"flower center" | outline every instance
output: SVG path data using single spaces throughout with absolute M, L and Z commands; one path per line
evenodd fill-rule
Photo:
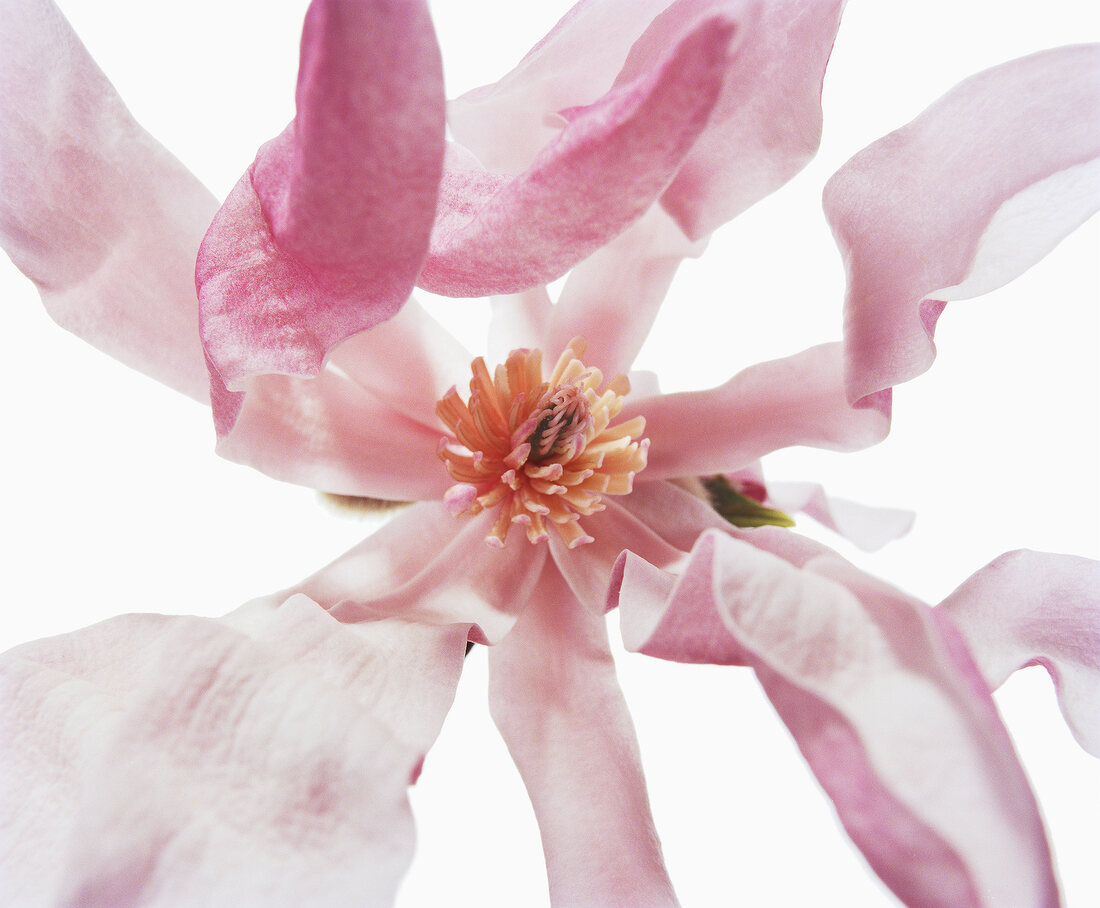
M 586 343 L 577 337 L 566 347 L 548 379 L 543 379 L 540 350 L 513 350 L 491 376 L 482 357 L 473 361 L 469 401 L 464 403 L 453 386 L 437 404 L 436 411 L 453 436 L 442 439 L 438 452 L 455 484 L 444 497 L 454 513 L 476 514 L 493 507 L 500 511 L 486 542 L 502 548 L 512 524 L 522 524 L 531 543 L 547 538 L 550 525 L 570 549 L 593 540 L 580 525 L 580 518 L 604 510 L 602 495 L 623 495 L 631 492 L 634 475 L 646 466 L 647 439 L 639 438 L 646 425 L 642 416 L 611 426 L 623 407 L 630 386 L 625 376 L 616 376 L 601 389 L 602 373 L 581 363 Z

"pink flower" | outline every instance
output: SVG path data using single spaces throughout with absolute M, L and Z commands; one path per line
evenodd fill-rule
M 402 7 L 391 31 L 366 27 L 355 4 L 315 3 L 306 25 L 296 124 L 266 147 L 216 216 L 198 258 L 202 348 L 184 316 L 194 301 L 183 280 L 208 203 L 199 187 L 130 123 L 74 42 L 44 94 L 98 114 L 7 143 L 23 167 L 5 170 L 5 237 L 55 310 L 114 353 L 193 393 L 208 357 L 221 454 L 326 492 L 420 501 L 311 579 L 218 620 L 128 616 L 9 655 L 12 749 L 5 797 L 30 792 L 53 809 L 17 813 L 6 848 L 20 893 L 64 903 L 190 903 L 237 886 L 257 905 L 389 901 L 413 843 L 404 787 L 435 737 L 454 690 L 467 637 L 489 644 L 491 709 L 529 789 L 542 832 L 554 902 L 660 904 L 674 901 L 650 816 L 633 729 L 615 679 L 603 621 L 609 579 L 629 645 L 666 659 L 751 664 L 875 870 L 909 903 L 998 904 L 1007 892 L 1037 903 L 1057 898 L 1039 814 L 985 686 L 1034 657 L 1063 675 L 1063 706 L 1088 743 L 1094 648 L 1070 645 L 1095 629 L 1095 603 L 1068 611 L 1051 600 L 1085 601 L 1095 566 L 1057 562 L 1035 587 L 1043 634 L 1028 613 L 1030 585 L 1003 579 L 1027 559 L 978 575 L 947 604 L 984 670 L 982 679 L 952 622 L 785 530 L 735 530 L 677 480 L 720 472 L 750 482 L 759 456 L 795 443 L 851 450 L 887 432 L 890 380 L 864 394 L 858 339 L 847 346 L 859 410 L 846 404 L 841 345 L 826 345 L 746 370 L 715 390 L 669 395 L 612 378 L 630 368 L 678 262 L 692 242 L 787 179 L 817 147 L 819 82 L 840 11 L 836 3 L 806 6 L 803 54 L 770 51 L 788 36 L 792 5 L 713 4 L 705 16 L 682 4 L 594 44 L 600 20 L 621 21 L 615 2 L 582 4 L 500 84 L 456 101 L 450 113 L 457 146 L 442 171 L 441 99 L 430 32 L 419 5 Z M 514 355 L 493 381 L 477 366 L 469 403 L 447 389 L 469 381 L 471 356 L 406 296 L 415 276 L 449 294 L 518 292 L 500 304 L 493 345 L 544 351 Z M 136 179 L 97 200 L 108 214 L 134 214 L 119 233 L 82 229 L 66 207 L 88 188 L 50 166 L 27 170 L 35 155 L 60 145 L 127 168 Z M 1095 106 L 1074 51 L 1010 64 L 1044 98 Z M 1048 171 L 994 183 L 985 197 L 1002 201 L 1080 164 L 1079 136 L 1054 121 L 1043 131 L 1056 148 Z M 950 103 L 928 112 L 917 137 L 953 128 L 963 148 L 976 120 Z M 17 3 L 21 42 L 64 27 L 43 4 Z M 991 586 L 1018 620 L 1010 640 L 989 637 Z M 166 329 L 135 304 L 152 291 L 180 321 Z M 106 109 L 124 125 L 110 157 L 95 132 Z M 541 286 L 580 261 L 553 306 Z M 179 220 L 157 193 L 181 193 L 192 198 Z M 956 196 L 979 250 L 985 225 Z M 7 58 L 33 67 L 42 56 L 32 42 Z M 992 97 L 1004 92 L 1003 73 L 982 76 Z M 358 71 L 367 55 L 405 64 Z M 44 748 L 70 770 L 60 787 Z M 1045 103 L 1026 115 L 1033 124 L 1059 107 Z M 894 718 L 899 700 L 913 711 L 901 728 Z M 348 106 L 364 115 L 333 128 Z M 981 182 L 987 171 L 950 177 Z

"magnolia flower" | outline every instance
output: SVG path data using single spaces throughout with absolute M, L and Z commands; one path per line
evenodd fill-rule
M 255 176 L 234 192 L 208 237 L 199 268 L 207 351 L 216 366 L 215 405 L 223 452 L 281 476 L 343 493 L 445 499 L 447 504 L 418 504 L 316 577 L 219 622 L 128 618 L 20 654 L 13 671 L 39 720 L 104 715 L 94 741 L 70 718 L 60 745 L 90 779 L 74 808 L 68 792 L 52 791 L 77 846 L 56 885 L 61 896 L 198 900 L 237 868 L 264 867 L 262 902 L 386 898 L 408 858 L 408 822 L 399 792 L 434 735 L 454 685 L 466 635 L 491 644 L 493 711 L 531 791 L 543 832 L 553 897 L 563 904 L 671 899 L 650 823 L 632 732 L 613 679 L 600 615 L 611 568 L 631 643 L 666 658 L 700 657 L 697 633 L 664 634 L 701 572 L 745 565 L 754 583 L 784 594 L 792 585 L 832 604 L 844 619 L 814 628 L 780 607 L 804 596 L 750 597 L 780 619 L 762 657 L 737 636 L 706 635 L 707 659 L 753 663 L 877 871 L 908 901 L 998 894 L 990 880 L 1050 896 L 1051 878 L 1031 797 L 968 656 L 923 607 L 877 586 L 786 531 L 736 531 L 670 479 L 733 470 L 784 444 L 815 442 L 847 447 L 868 442 L 885 432 L 884 405 L 848 410 L 840 381 L 840 349 L 832 345 L 749 370 L 716 391 L 668 397 L 602 377 L 628 368 L 678 256 L 692 249 L 670 226 L 666 210 L 686 229 L 704 223 L 707 205 L 677 209 L 676 192 L 574 272 L 552 311 L 542 290 L 500 303 L 494 344 L 543 348 L 547 369 L 519 352 L 492 385 L 480 367 L 474 368 L 474 428 L 449 384 L 469 381 L 470 357 L 412 303 L 371 332 L 350 337 L 328 355 L 326 371 L 308 379 L 271 376 L 256 367 L 312 370 L 311 352 L 332 337 L 314 285 L 284 284 L 288 297 L 305 301 L 275 336 L 251 315 L 283 263 L 276 255 L 225 270 L 240 252 L 242 196 L 265 182 Z M 800 677 L 779 656 L 820 649 L 820 633 L 848 631 L 855 646 L 833 665 L 908 689 L 932 687 L 906 740 L 934 741 L 965 767 L 954 778 L 979 792 L 977 811 L 951 787 L 915 804 L 912 789 L 942 775 L 946 767 L 892 751 L 900 737 L 880 712 L 839 696 L 807 709 Z M 853 804 L 850 781 L 807 718 L 829 715 L 869 744 L 846 751 L 865 800 Z M 66 700 L 83 695 L 23 661 L 29 656 L 88 678 L 103 691 L 75 712 Z M 528 74 L 587 35 L 577 15 L 528 58 Z M 898 633 L 898 619 L 921 631 L 896 643 L 919 672 L 875 649 L 879 634 Z M 706 614 L 737 633 L 741 598 L 731 593 Z M 983 619 L 964 590 L 953 607 L 979 641 Z M 102 661 L 123 656 L 147 668 L 132 687 Z M 44 812 L 18 831 L 46 838 L 59 815 Z M 530 105 L 531 83 L 522 72 L 501 84 Z M 221 692 L 209 709 L 179 710 L 201 690 Z M 920 865 L 898 855 L 898 835 L 923 848 Z M 725 41 L 726 19 L 690 33 Z M 596 359 L 567 342 L 574 332 L 588 334 Z M 728 203 L 734 192 L 721 184 L 698 197 Z M 631 862 L 592 861 L 595 845 Z M 243 398 L 217 384 L 235 370 Z M 328 56 L 309 57 L 304 68 L 326 74 Z M 467 158 L 448 188 L 462 187 L 471 167 Z M 817 71 L 809 93 L 792 97 L 816 108 Z M 489 113 L 483 122 L 499 130 L 514 120 Z M 1000 768 L 987 779 L 972 771 L 990 761 Z M 553 371 L 554 344 L 570 352 Z M 218 771 L 191 772 L 200 757 Z M 629 277 L 614 294 L 608 275 Z M 707 130 L 729 123 L 715 112 Z

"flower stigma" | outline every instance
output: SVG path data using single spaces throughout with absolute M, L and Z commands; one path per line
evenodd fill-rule
M 640 437 L 646 423 L 641 415 L 612 426 L 631 388 L 625 375 L 618 375 L 604 386 L 601 370 L 582 364 L 586 343 L 581 337 L 571 339 L 548 378 L 543 377 L 541 350 L 514 349 L 491 376 L 482 357 L 473 360 L 469 401 L 464 403 L 453 386 L 436 405 L 437 414 L 454 436 L 442 438 L 438 452 L 455 484 L 443 498 L 454 514 L 476 514 L 493 507 L 500 512 L 485 542 L 503 548 L 512 524 L 522 525 L 531 543 L 548 538 L 549 525 L 570 549 L 595 540 L 580 525 L 580 518 L 606 509 L 601 496 L 630 494 L 635 474 L 645 467 L 649 441 Z

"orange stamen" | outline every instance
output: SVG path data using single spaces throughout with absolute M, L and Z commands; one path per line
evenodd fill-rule
M 476 514 L 491 508 L 500 508 L 486 542 L 497 547 L 504 546 L 512 524 L 522 525 L 531 543 L 547 538 L 549 526 L 570 549 L 592 541 L 578 519 L 604 510 L 600 496 L 629 494 L 635 474 L 645 467 L 648 441 L 641 438 L 645 423 L 640 416 L 614 426 L 610 425 L 623 408 L 630 384 L 624 375 L 617 376 L 601 388 L 603 374 L 580 361 L 586 346 L 583 338 L 574 338 L 565 349 L 547 379 L 543 378 L 540 350 L 514 350 L 491 375 L 483 359 L 473 360 L 469 402 L 463 402 L 452 388 L 436 406 L 437 414 L 453 435 L 442 440 L 438 451 L 456 485 L 446 500 L 461 513 Z

